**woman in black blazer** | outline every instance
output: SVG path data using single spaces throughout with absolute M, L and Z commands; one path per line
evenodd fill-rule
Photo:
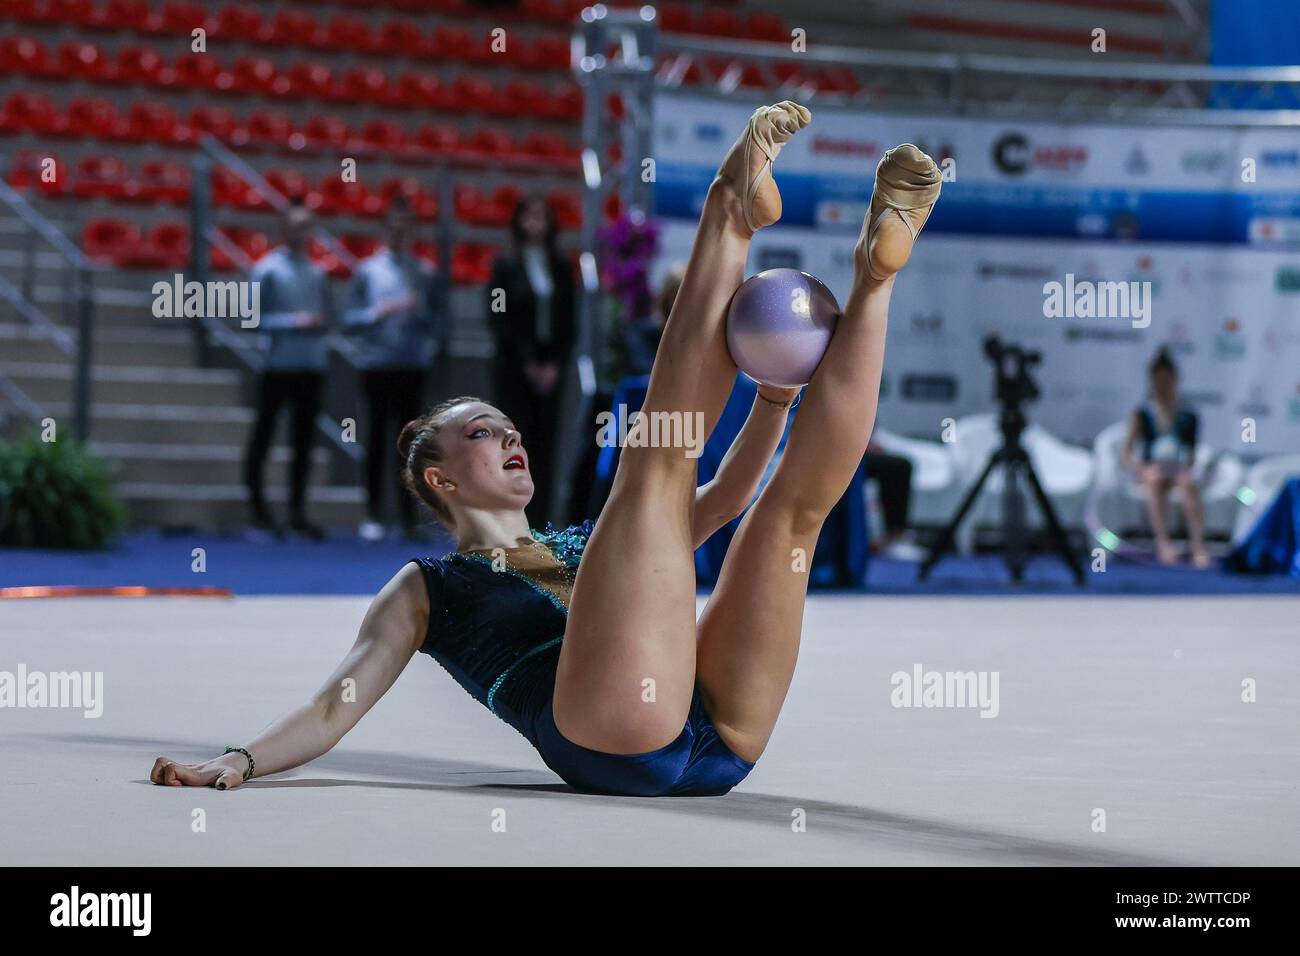
M 512 250 L 495 261 L 486 290 L 488 322 L 496 344 L 493 366 L 494 400 L 499 407 L 508 409 L 528 448 L 535 493 L 526 511 L 531 525 L 541 528 L 547 520 L 561 521 L 565 516 L 549 512 L 559 403 L 562 380 L 575 340 L 575 279 L 572 265 L 556 248 L 557 225 L 547 202 L 538 196 L 521 199 L 511 218 Z

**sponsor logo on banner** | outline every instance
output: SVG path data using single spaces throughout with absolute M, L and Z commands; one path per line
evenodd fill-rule
M 1185 389 L 1181 390 L 1183 398 L 1191 405 L 1199 407 L 1217 407 L 1224 404 L 1224 396 L 1222 392 L 1214 391 L 1199 391 Z
M 1260 159 L 1260 165 L 1265 168 L 1274 169 L 1300 169 L 1300 150 L 1292 149 L 1261 150 Z
M 1275 288 L 1278 293 L 1285 294 L 1293 294 L 1300 293 L 1300 268 L 1292 266 L 1282 266 L 1277 270 L 1275 278 Z
M 1005 263 L 985 261 L 979 261 L 975 270 L 982 280 L 1005 279 L 1019 280 L 1039 283 L 1049 279 L 1055 274 L 1055 270 L 1048 266 L 1039 266 L 1023 263 Z
M 910 373 L 903 376 L 899 394 L 905 401 L 918 402 L 950 402 L 956 400 L 958 393 L 958 384 L 955 376 L 945 373 Z
M 726 133 L 723 127 L 716 123 L 696 123 L 693 128 L 693 136 L 696 142 L 713 144 L 720 143 L 724 140 Z
M 1180 318 L 1173 321 L 1170 326 L 1169 336 L 1165 346 L 1178 355 L 1185 356 L 1195 354 L 1196 348 L 1191 338 L 1190 327 L 1188 321 Z
M 1135 145 L 1124 161 L 1124 170 L 1134 176 L 1144 176 L 1150 172 L 1150 164 L 1140 145 Z
M 1007 132 L 994 142 L 992 153 L 992 158 L 996 167 L 1005 174 L 1014 176 L 1023 175 L 1032 169 L 1059 172 L 1074 172 L 1086 165 L 1088 158 L 1088 148 L 1078 144 L 1034 144 L 1021 132 Z
M 1237 319 L 1230 318 L 1224 322 L 1223 328 L 1216 336 L 1214 342 L 1214 350 L 1216 358 L 1226 361 L 1234 361 L 1242 359 L 1246 353 L 1246 342 Z
M 942 314 L 936 311 L 927 313 L 913 313 L 910 318 L 910 330 L 915 336 L 936 339 L 944 337 L 944 319 Z
M 1135 271 L 1128 274 L 1128 281 L 1135 283 L 1140 282 L 1150 286 L 1150 295 L 1155 296 L 1160 294 L 1162 287 L 1162 278 L 1156 270 L 1153 258 L 1147 254 L 1139 257 L 1135 265 Z
M 766 246 L 759 250 L 756 257 L 759 272 L 771 269 L 780 268 L 801 269 L 802 258 L 799 249 L 777 246 Z
M 1251 386 L 1247 400 L 1238 406 L 1238 413 L 1257 418 L 1266 418 L 1271 417 L 1272 406 L 1265 401 L 1265 388 L 1257 383 Z
M 1300 242 L 1300 218 L 1290 217 L 1253 217 L 1248 221 L 1247 234 L 1249 242 L 1282 242 L 1287 243 Z
M 1065 341 L 1070 343 L 1091 342 L 1135 342 L 1142 340 L 1142 333 L 1140 329 L 1130 328 L 1116 328 L 1076 325 L 1066 326 L 1063 334 Z
M 879 143 L 845 137 L 837 137 L 825 135 L 814 135 L 811 141 L 810 152 L 815 155 L 828 155 L 861 158 L 865 159 L 874 158 L 882 152 Z
M 1228 160 L 1228 156 L 1226 152 L 1215 150 L 1191 150 L 1183 153 L 1181 159 L 1181 165 L 1184 172 L 1189 173 L 1216 173 L 1224 169 Z

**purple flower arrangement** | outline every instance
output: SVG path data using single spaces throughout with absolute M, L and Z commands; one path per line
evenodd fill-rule
M 660 227 L 636 209 L 621 215 L 597 232 L 601 250 L 602 284 L 607 300 L 607 310 L 613 312 L 625 323 L 632 324 L 650 319 L 654 296 L 649 281 L 651 263 L 658 252 Z

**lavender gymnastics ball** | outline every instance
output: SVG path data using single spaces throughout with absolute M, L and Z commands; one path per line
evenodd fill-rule
M 747 279 L 735 293 L 729 307 L 727 323 L 727 344 L 734 361 L 745 374 L 759 383 L 780 387 L 800 387 L 810 381 L 825 352 L 840 314 L 840 309 L 832 293 L 822 282 L 805 272 L 788 268 L 765 270 Z

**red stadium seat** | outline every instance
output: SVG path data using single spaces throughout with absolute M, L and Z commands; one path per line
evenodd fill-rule
M 439 77 L 435 73 L 413 70 L 403 72 L 391 89 L 391 105 L 409 109 L 441 109 L 447 104 L 449 97 L 444 91 Z
M 430 44 L 429 55 L 435 61 L 451 60 L 456 61 L 466 61 L 470 56 L 470 50 L 473 45 L 473 38 L 469 31 L 460 27 L 440 24 L 433 32 Z
M 350 269 L 345 265 L 316 238 L 310 241 L 309 252 L 309 257 L 316 266 L 326 272 L 332 279 L 347 279 L 350 275 Z
M 26 133 L 45 134 L 55 129 L 58 124 L 58 116 L 51 100 L 43 94 L 27 92 L 15 92 L 7 98 L 0 121 L 0 131 L 10 133 Z
M 49 199 L 61 198 L 67 194 L 69 177 L 62 161 L 45 150 L 24 150 L 14 154 L 10 162 L 7 178 L 9 185 L 19 191 L 36 190 Z M 47 165 L 47 160 L 53 160 L 53 165 Z M 45 176 L 48 168 L 50 177 Z
M 320 196 L 315 192 L 306 176 L 299 171 L 286 169 L 272 169 L 265 173 L 266 182 L 283 196 L 292 200 L 298 200 L 312 208 L 316 208 L 320 202 Z
M 581 200 L 578 194 L 569 191 L 555 190 L 548 195 L 547 199 L 558 226 L 562 229 L 580 228 L 582 221 L 582 211 Z
M 428 191 L 415 176 L 407 176 L 387 179 L 381 186 L 380 193 L 386 211 L 393 198 L 400 194 L 406 199 L 413 213 L 419 218 L 429 220 L 436 219 L 438 214 L 438 199 Z
M 544 89 L 532 83 L 515 81 L 505 85 L 490 103 L 487 112 L 497 115 L 525 118 L 537 117 L 543 109 L 546 93 Z
M 253 208 L 261 201 L 261 197 L 254 194 L 246 182 L 224 166 L 215 166 L 212 171 L 212 197 L 214 206 L 242 209 Z
M 243 227 L 229 226 L 221 228 L 222 234 L 244 253 L 253 264 L 270 250 L 270 244 L 265 235 L 255 230 Z M 210 246 L 210 260 L 213 270 L 230 271 L 240 268 L 223 249 L 213 242 Z
M 431 44 L 413 21 L 402 19 L 393 19 L 384 23 L 375 39 L 374 48 L 375 52 L 389 56 L 421 58 L 430 52 Z
M 261 36 L 264 42 L 277 47 L 291 47 L 300 46 L 315 47 L 319 46 L 320 30 L 316 21 L 311 14 L 304 11 L 290 8 L 280 8 L 270 22 L 269 28 L 263 30 Z
M 372 236 L 360 234 L 346 234 L 339 236 L 339 243 L 357 259 L 363 259 L 369 257 L 378 249 L 380 244 L 379 240 Z
M 225 43 L 237 43 L 260 42 L 264 28 L 269 34 L 270 26 L 264 23 L 262 13 L 253 5 L 234 3 L 223 6 L 214 19 L 212 31 L 213 35 Z
M 235 81 L 233 75 L 223 68 L 219 60 L 212 53 L 201 53 L 187 52 L 178 56 L 174 63 L 174 85 L 179 88 L 201 92 L 228 92 L 233 88 Z
M 567 71 L 570 67 L 570 43 L 567 37 L 562 36 L 540 35 L 535 40 L 531 47 L 527 68 L 538 70 L 550 70 Z
M 303 129 L 308 147 L 319 150 L 328 150 L 345 147 L 350 139 L 350 132 L 346 123 L 339 117 L 327 114 L 317 114 L 309 118 Z
M 109 217 L 91 219 L 84 228 L 82 243 L 84 253 L 92 260 L 114 264 L 122 264 L 137 252 L 141 239 L 140 228 L 133 223 Z
M 137 46 L 124 46 L 118 50 L 112 69 L 106 73 L 105 81 L 126 85 L 170 85 L 174 83 L 174 73 L 154 50 Z
M 143 26 L 144 33 L 190 37 L 194 29 L 201 28 L 211 33 L 211 26 L 203 4 L 192 0 L 167 0 L 156 14 L 152 13 Z
M 162 144 L 182 143 L 188 132 L 179 126 L 175 112 L 169 104 L 156 101 L 137 101 L 129 108 L 124 129 L 120 134 L 121 138 L 131 142 L 150 142 Z
M 760 41 L 789 43 L 791 39 L 790 31 L 780 16 L 767 12 L 752 12 L 745 18 L 742 28 L 744 35 L 751 39 Z
M 556 86 L 540 103 L 540 116 L 545 119 L 562 122 L 580 122 L 583 112 L 583 89 L 575 83 L 567 83 Z
M 108 32 L 120 31 L 129 32 L 142 32 L 149 18 L 149 0 L 104 0 L 102 6 L 98 7 L 93 23 L 97 29 Z
M 286 148 L 294 131 L 292 120 L 288 115 L 282 112 L 269 110 L 254 110 L 248 117 L 246 125 L 248 133 L 248 141 L 251 146 L 267 148 Z
M 406 144 L 406 136 L 400 125 L 392 121 L 386 120 L 371 120 L 362 128 L 361 139 L 366 146 L 381 154 L 390 155 L 402 152 Z
M 493 262 L 499 252 L 498 248 L 491 245 L 479 243 L 461 243 L 454 247 L 452 259 L 452 281 L 456 284 L 483 284 L 489 279 Z
M 183 268 L 188 264 L 191 250 L 189 228 L 186 224 L 178 222 L 163 222 L 155 225 L 143 239 L 137 243 L 134 249 L 116 257 L 119 264 L 129 268 L 165 268 L 170 269 Z
M 58 73 L 57 66 L 50 61 L 43 43 L 38 39 L 28 36 L 9 36 L 0 42 L 0 63 L 4 64 L 4 71 L 41 79 L 55 79 Z
M 480 224 L 503 228 L 508 225 L 514 210 L 523 196 L 523 189 L 514 183 L 496 187 L 482 209 L 483 218 Z
M 329 51 L 338 52 L 368 53 L 376 49 L 368 21 L 357 15 L 340 13 L 330 18 L 324 29 L 322 38 L 317 45 L 321 48 Z
M 300 60 L 293 63 L 287 73 L 287 88 L 284 94 L 298 99 L 324 99 L 330 94 L 332 87 L 332 74 L 329 67 L 318 61 Z
M 109 69 L 109 64 L 101 49 L 93 43 L 78 41 L 67 41 L 60 46 L 58 58 L 58 70 L 65 78 L 82 80 L 94 83 L 103 81 Z
M 522 152 L 529 157 L 560 167 L 572 167 L 576 162 L 580 154 L 580 149 L 561 136 L 548 133 L 534 132 L 527 135 L 521 146 Z
M 460 143 L 460 137 L 458 132 L 454 127 L 432 123 L 424 123 L 417 130 L 413 140 L 413 145 L 420 150 L 433 155 L 444 156 L 453 154 L 458 150 Z
M 104 198 L 114 201 L 124 194 L 127 178 L 126 168 L 121 160 L 113 156 L 91 155 L 78 160 L 72 188 L 73 196 L 84 199 Z
M 329 98 L 335 102 L 378 105 L 387 105 L 390 98 L 388 79 L 384 71 L 376 67 L 355 66 L 350 68 L 337 78 Z
M 660 29 L 665 32 L 680 33 L 698 33 L 699 29 L 695 13 L 683 3 L 665 3 L 659 5 L 657 9 Z
M 189 119 L 189 127 L 190 139 L 195 142 L 203 135 L 210 135 L 219 140 L 230 145 L 241 146 L 247 143 L 248 137 L 247 131 L 240 125 L 230 110 L 223 107 L 211 107 L 201 104 L 192 110 Z
M 479 128 L 467 140 L 463 141 L 458 153 L 465 158 L 491 163 L 507 161 L 518 158 L 520 154 L 509 134 L 499 129 Z
M 187 166 L 175 160 L 149 160 L 142 163 L 137 176 L 128 186 L 135 189 L 123 195 L 123 200 L 153 203 L 169 203 L 182 206 L 190 200 L 191 174 Z
M 274 63 L 266 57 L 248 56 L 241 56 L 234 63 L 231 72 L 233 79 L 231 91 L 236 93 L 250 95 L 271 95 L 275 89 L 277 74 Z
M 720 7 L 706 7 L 702 10 L 698 23 L 700 32 L 709 36 L 725 39 L 741 39 L 744 35 L 744 29 L 740 18 L 734 11 Z
M 456 111 L 479 111 L 495 97 L 495 90 L 492 84 L 478 76 L 468 73 L 459 74 L 449 88 L 447 106 Z
M 322 178 L 319 188 L 321 199 L 320 212 L 325 215 L 354 215 L 377 216 L 383 213 L 383 200 L 381 196 L 369 193 L 364 184 L 359 182 L 344 182 L 337 173 L 329 173 Z
M 52 133 L 72 138 L 93 137 L 103 139 L 116 139 L 124 124 L 112 102 L 99 97 L 79 97 L 70 101 L 66 112 Z

